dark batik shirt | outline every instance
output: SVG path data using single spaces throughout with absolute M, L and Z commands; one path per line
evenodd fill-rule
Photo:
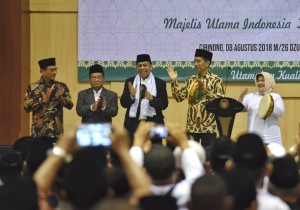
M 32 136 L 34 137 L 45 136 L 58 138 L 56 137 L 63 133 L 63 107 L 70 109 L 73 107 L 73 104 L 69 90 L 66 84 L 54 80 L 55 87 L 50 97 L 49 103 L 46 104 L 42 103 L 42 100 L 46 94 L 47 90 L 52 87 L 51 85 L 47 85 L 42 78 L 36 82 L 29 85 L 26 92 L 25 97 L 24 108 L 27 113 L 32 112 Z

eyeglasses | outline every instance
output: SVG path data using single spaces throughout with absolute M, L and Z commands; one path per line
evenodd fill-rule
M 48 70 L 52 72 L 57 72 L 58 70 L 58 68 L 46 68 L 46 70 Z
M 102 75 L 98 75 L 100 76 L 91 76 L 90 79 L 93 80 L 99 79 L 99 80 L 104 78 L 104 76 Z

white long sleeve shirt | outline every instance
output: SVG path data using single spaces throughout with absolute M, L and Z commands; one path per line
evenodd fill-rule
M 257 192 L 257 196 L 256 196 L 258 204 L 257 209 L 258 210 L 290 210 L 289 206 L 283 201 L 278 197 L 271 194 L 265 190 L 258 189 Z
M 245 96 L 242 102 L 245 107 L 246 111 L 248 111 L 248 132 L 255 133 L 261 136 L 265 144 L 269 144 L 274 142 L 282 144 L 282 140 L 280 128 L 278 120 L 279 117 L 283 116 L 285 110 L 283 101 L 280 95 L 276 93 L 271 92 L 270 94 L 273 98 L 274 102 L 274 110 L 272 114 L 265 120 L 259 118 L 258 114 L 258 110 L 259 104 L 263 96 L 256 92 L 254 93 L 250 93 Z
M 187 148 L 182 152 L 181 161 L 182 169 L 185 175 L 185 179 L 177 183 L 172 192 L 172 197 L 176 198 L 178 206 L 180 210 L 188 210 L 186 204 L 190 199 L 191 186 L 198 177 L 204 175 L 205 170 L 196 153 L 192 148 Z M 142 166 L 144 162 L 144 156 L 142 148 L 135 146 L 130 149 L 130 154 L 132 159 L 140 166 Z M 174 184 L 160 185 L 151 185 L 151 189 L 154 195 L 164 195 L 173 187 L 175 183 Z

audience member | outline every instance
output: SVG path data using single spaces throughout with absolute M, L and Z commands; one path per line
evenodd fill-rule
M 134 139 L 133 146 L 130 151 L 131 156 L 139 165 L 143 165 L 150 176 L 152 184 L 151 187 L 153 194 L 159 196 L 163 196 L 170 193 L 172 197 L 176 198 L 178 207 L 180 209 L 187 209 L 186 203 L 190 198 L 190 191 L 192 183 L 200 176 L 204 174 L 205 172 L 204 168 L 196 154 L 195 150 L 188 147 L 188 139 L 185 133 L 180 129 L 179 125 L 170 123 L 166 125 L 169 133 L 168 140 L 172 142 L 174 145 L 178 145 L 182 149 L 181 160 L 181 165 L 186 179 L 176 182 L 178 173 L 175 166 L 175 159 L 169 148 L 158 145 L 156 146 L 152 146 L 149 152 L 144 155 L 142 148 L 144 143 L 149 137 L 149 133 L 154 124 L 149 122 L 147 123 L 140 124 L 135 134 Z
M 189 147 L 196 151 L 197 155 L 199 159 L 203 166 L 206 162 L 206 151 L 201 144 L 198 143 L 193 140 L 188 140 L 188 143 Z M 173 152 L 173 154 L 175 158 L 176 167 L 181 169 L 182 166 L 181 165 L 182 151 L 180 147 L 178 146 L 176 146 Z
M 24 175 L 27 176 L 32 177 L 35 172 L 47 157 L 47 152 L 51 149 L 53 148 L 53 138 L 44 136 L 40 136 L 42 137 L 37 137 L 29 146 L 27 154 L 24 161 L 23 172 Z M 47 194 L 43 192 L 38 190 L 38 195 L 40 210 L 52 210 L 57 207 L 57 198 L 55 194 L 51 191 L 50 190 Z
M 229 138 L 225 136 L 221 136 L 223 137 L 220 137 L 210 145 L 209 156 L 207 163 L 207 170 L 209 170 L 215 173 L 221 174 L 225 173 L 228 168 L 226 167 L 232 167 L 228 164 L 232 163 L 233 156 L 235 151 L 235 143 Z M 228 163 L 227 165 L 225 164 Z
M 100 147 L 81 147 L 80 149 L 76 143 L 75 133 L 73 130 L 70 134 L 66 135 L 58 141 L 57 145 L 53 148 L 52 152 L 35 173 L 34 178 L 40 191 L 49 192 L 53 186 L 58 171 L 67 159 L 68 163 L 65 165 L 64 180 L 62 186 L 68 199 L 59 203 L 66 204 L 63 208 L 61 204 L 59 207 L 65 209 L 69 207 L 80 209 L 95 209 L 101 200 L 106 198 L 109 184 L 105 175 L 104 168 L 106 167 L 105 154 Z M 146 175 L 131 159 L 129 155 L 129 144 L 130 138 L 127 132 L 118 127 L 114 127 L 110 137 L 112 141 L 112 150 L 114 150 L 119 157 L 127 177 L 134 196 L 137 200 L 140 198 L 151 194 L 150 189 L 150 183 Z M 69 159 L 70 154 L 73 154 L 73 158 Z
M 299 174 L 298 170 L 297 165 L 293 157 L 289 155 L 283 156 L 285 157 L 276 158 L 270 163 L 272 166 L 272 170 L 269 179 L 268 185 L 267 187 L 269 192 L 281 198 L 284 202 L 288 204 L 291 210 L 296 210 L 300 209 L 300 199 L 299 201 L 300 195 Z
M 265 190 L 265 186 L 263 185 L 265 176 L 269 173 L 268 169 L 266 168 L 266 164 L 268 160 L 267 153 L 261 137 L 256 134 L 251 133 L 247 133 L 240 136 L 237 140 L 236 144 L 236 148 L 234 156 L 233 155 L 235 164 L 237 170 L 246 170 L 249 175 L 252 176 L 255 182 L 257 190 L 257 194 L 258 210 L 287 210 L 289 209 L 288 205 L 283 202 L 280 198 L 269 193 Z
M 11 152 L 0 155 L 0 186 L 4 184 L 4 185 L 12 180 L 14 180 L 15 177 L 21 176 L 22 170 L 23 161 L 21 155 L 13 151 L 11 151 Z
M 196 180 L 193 184 L 191 190 L 191 200 L 189 203 L 189 210 L 201 210 L 203 209 L 208 210 L 231 210 L 233 203 L 233 199 L 229 196 L 228 192 L 228 188 L 225 181 L 217 175 L 213 175 L 209 173 L 207 173 Z
M 28 152 L 30 145 L 30 144 L 36 139 L 30 136 L 24 136 L 20 138 L 16 140 L 16 141 L 13 145 L 12 149 L 17 152 L 22 156 L 23 161 L 24 161 Z
M 20 177 L 15 177 L 12 182 L 6 183 L 5 185 L 0 187 L 0 209 L 3 210 L 41 210 L 39 207 L 38 202 L 37 187 L 33 180 L 28 177 L 24 177 L 18 176 Z
M 105 154 L 101 147 L 83 147 L 74 153 L 72 161 L 66 165 L 63 176 L 63 188 L 69 200 L 73 205 L 82 209 L 87 209 L 93 206 L 97 201 L 106 197 L 108 189 L 108 183 L 105 174 L 105 168 L 106 164 L 105 159 Z
M 49 137 L 42 136 L 37 138 L 30 144 L 29 149 L 25 158 L 24 174 L 32 176 L 45 159 L 46 159 L 48 150 L 53 148 L 53 144 L 49 138 Z
M 226 179 L 229 191 L 229 194 L 233 196 L 234 200 L 233 205 L 233 210 L 256 210 L 258 206 L 257 200 L 256 197 L 257 195 L 255 181 L 251 175 L 250 176 L 248 172 L 249 171 L 237 169 L 239 170 L 232 169 L 234 170 L 228 171 L 224 174 L 223 172 L 223 174 Z

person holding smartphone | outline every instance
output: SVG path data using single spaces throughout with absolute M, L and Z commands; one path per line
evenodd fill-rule
M 90 67 L 89 72 L 89 80 L 91 87 L 87 89 L 83 90 L 78 93 L 78 98 L 76 108 L 77 113 L 82 119 L 82 123 L 95 123 L 112 122 L 112 117 L 116 116 L 118 112 L 118 104 L 117 93 L 114 92 L 105 88 L 104 87 L 105 80 L 105 76 L 103 68 L 101 65 L 95 64 Z

